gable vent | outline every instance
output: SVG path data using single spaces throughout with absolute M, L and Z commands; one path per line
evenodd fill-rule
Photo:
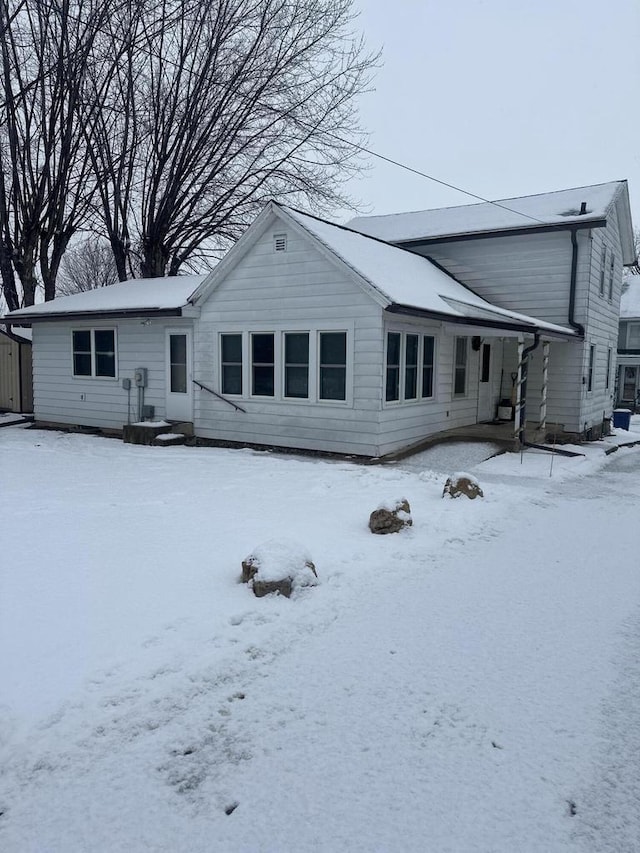
M 287 234 L 276 234 L 273 238 L 273 246 L 275 252 L 287 252 Z

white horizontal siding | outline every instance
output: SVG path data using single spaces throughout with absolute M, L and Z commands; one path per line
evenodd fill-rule
M 352 388 L 348 404 L 276 399 L 232 398 L 247 411 L 238 412 L 205 390 L 197 390 L 194 427 L 196 435 L 203 438 L 373 456 L 377 454 L 382 380 L 382 318 L 380 308 L 353 280 L 350 274 L 337 263 L 333 263 L 306 237 L 287 229 L 287 252 L 273 252 L 273 229 L 269 227 L 231 271 L 202 307 L 195 337 L 195 378 L 220 393 L 220 372 L 218 360 L 219 335 L 223 332 L 259 331 L 280 333 L 285 330 L 313 332 L 343 328 L 348 331 L 348 345 L 352 361 Z M 283 233 L 282 223 L 275 225 L 275 233 Z
M 176 317 L 168 321 L 153 320 L 146 326 L 138 320 L 121 320 L 97 324 L 86 321 L 39 323 L 33 326 L 33 342 L 34 412 L 37 421 L 120 430 L 129 418 L 133 421 L 137 420 L 138 388 L 132 387 L 130 395 L 122 388 L 122 379 L 129 378 L 133 382 L 134 370 L 140 366 L 148 369 L 148 386 L 145 390 L 144 403 L 155 407 L 155 418 L 162 418 L 165 414 L 166 363 L 165 358 L 165 328 L 180 326 L 191 327 L 191 321 L 181 321 Z M 93 328 L 116 328 L 117 344 L 117 375 L 115 379 L 80 377 L 73 377 L 72 354 L 72 329 Z

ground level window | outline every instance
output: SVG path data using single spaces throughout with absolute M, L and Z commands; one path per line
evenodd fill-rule
M 289 398 L 307 399 L 309 394 L 309 333 L 297 333 L 285 333 L 284 338 L 284 396 Z
M 319 399 L 324 400 L 346 400 L 346 332 L 319 332 Z
M 73 330 L 72 335 L 73 357 L 73 376 L 115 378 L 116 372 L 115 329 L 86 329 L 84 330 Z
M 434 369 L 435 339 L 431 336 L 423 336 L 422 381 L 422 398 L 431 398 L 434 394 Z
M 243 391 L 242 374 L 243 359 L 242 346 L 242 335 L 238 333 L 221 335 L 221 386 L 223 394 L 237 395 L 241 395 Z
M 466 393 L 468 352 L 468 342 L 467 338 L 455 338 L 455 355 L 454 378 L 454 396 L 464 396 Z
M 417 398 L 418 355 L 419 335 L 407 334 L 405 338 L 405 369 L 404 400 L 412 400 Z
M 252 359 L 252 388 L 251 393 L 256 396 L 264 396 L 273 397 L 275 392 L 274 381 L 274 368 L 275 360 L 274 333 L 255 333 L 251 335 Z
M 399 400 L 400 392 L 400 369 L 401 347 L 401 333 L 387 333 L 386 387 L 385 398 L 387 402 Z
M 587 378 L 587 391 L 592 391 L 593 389 L 594 367 L 595 361 L 595 346 L 591 345 L 589 348 L 589 358 Z

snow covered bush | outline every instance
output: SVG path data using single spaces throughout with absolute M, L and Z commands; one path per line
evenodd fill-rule
M 377 534 L 383 534 L 396 533 L 406 527 L 412 526 L 412 518 L 410 512 L 410 505 L 406 498 L 401 498 L 396 500 L 382 503 L 378 508 L 371 513 L 369 521 L 369 527 L 372 533 Z
M 443 497 L 448 494 L 452 498 L 456 498 L 462 495 L 474 500 L 477 496 L 484 497 L 483 491 L 478 482 L 473 476 L 467 473 L 461 472 L 451 475 L 446 481 L 443 492 Z
M 252 551 L 242 562 L 242 582 L 250 584 L 256 597 L 261 597 L 274 592 L 289 597 L 297 590 L 303 587 L 315 585 L 317 578 L 316 568 L 307 551 L 298 543 L 292 540 L 269 540 Z

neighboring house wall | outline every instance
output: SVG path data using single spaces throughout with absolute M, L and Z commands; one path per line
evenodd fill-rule
M 585 327 L 585 342 L 553 343 L 550 348 L 547 421 L 563 425 L 565 431 L 579 433 L 601 426 L 603 417 L 610 417 L 614 402 L 614 367 L 620 295 L 622 282 L 622 253 L 617 216 L 612 212 L 605 228 L 577 231 L 578 254 L 574 319 Z M 511 235 L 430 244 L 419 250 L 421 254 L 429 255 L 478 294 L 499 306 L 561 325 L 568 325 L 572 250 L 570 231 L 557 231 L 548 233 Z M 542 375 L 542 345 L 531 355 L 527 393 L 527 421 L 537 420 L 541 399 Z M 595 346 L 591 387 L 589 391 L 590 346 Z M 607 383 L 608 358 L 610 362 L 608 388 Z
M 137 421 L 138 396 L 136 387 L 131 387 L 130 395 L 122 386 L 122 379 L 129 378 L 133 382 L 134 370 L 140 366 L 148 369 L 148 385 L 144 394 L 144 403 L 155 407 L 155 418 L 163 418 L 165 413 L 166 363 L 165 329 L 177 327 L 191 328 L 191 322 L 175 318 L 146 321 L 137 320 L 53 322 L 33 324 L 34 358 L 34 412 L 36 421 L 120 430 L 129 420 Z M 93 329 L 116 329 L 117 362 L 116 377 L 110 378 L 73 377 L 72 330 Z
M 31 365 L 31 344 L 27 341 L 20 342 L 5 334 L 0 334 L 0 410 L 7 410 L 17 412 L 31 412 L 33 406 Z
M 640 404 L 640 317 L 621 321 L 620 325 L 617 359 L 617 371 L 616 382 L 617 386 L 616 405 L 637 409 Z
M 242 394 L 228 397 L 247 411 L 241 413 L 203 389 L 196 394 L 194 432 L 203 438 L 366 455 L 377 455 L 382 388 L 383 342 L 381 309 L 352 279 L 348 272 L 330 260 L 307 239 L 279 223 L 270 226 L 229 273 L 201 308 L 200 319 L 196 326 L 194 378 L 221 394 L 220 355 L 220 334 L 242 333 L 244 340 L 244 385 Z M 316 400 L 318 363 L 310 364 L 310 400 L 283 399 L 282 391 L 283 368 L 281 346 L 284 331 L 310 332 L 313 353 L 320 331 L 347 331 L 347 398 L 345 402 Z M 274 333 L 276 337 L 276 393 L 272 398 L 252 397 L 249 391 L 249 337 L 252 332 Z M 286 233 L 286 252 L 274 251 L 274 236 Z

